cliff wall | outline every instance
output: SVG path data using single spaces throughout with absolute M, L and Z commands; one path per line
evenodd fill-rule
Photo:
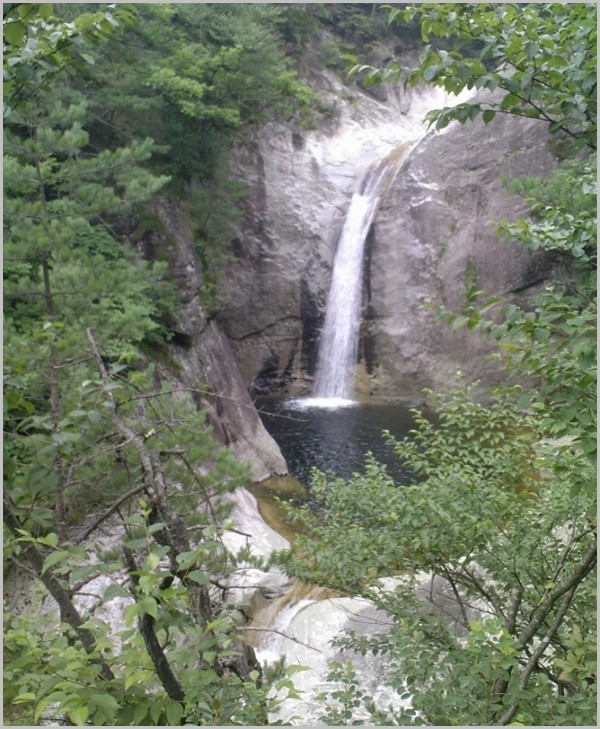
M 362 360 L 357 371 L 358 395 L 418 404 L 423 386 L 439 390 L 458 368 L 487 387 L 503 378 L 497 363 L 489 362 L 490 347 L 468 332 L 452 332 L 423 306 L 426 299 L 453 308 L 460 307 L 468 280 L 491 294 L 501 294 L 523 304 L 546 279 L 553 263 L 547 256 L 532 256 L 519 246 L 498 239 L 493 222 L 525 214 L 524 202 L 504 189 L 500 175 L 541 174 L 554 166 L 545 125 L 534 120 L 499 115 L 488 126 L 477 120 L 465 126 L 455 123 L 441 133 L 429 132 L 416 146 L 383 199 L 369 235 L 365 271 L 361 348 Z M 235 152 L 232 163 L 236 175 L 248 185 L 244 219 L 232 248 L 232 259 L 222 282 L 222 307 L 217 319 L 229 339 L 246 385 L 253 393 L 307 394 L 311 391 L 335 248 L 350 199 L 367 167 L 403 140 L 423 136 L 421 122 L 427 109 L 446 104 L 439 91 L 417 91 L 404 95 L 388 90 L 383 101 L 356 90 L 351 100 L 325 71 L 320 84 L 336 91 L 338 107 L 333 117 L 317 129 L 305 133 L 283 124 L 269 124 Z
M 170 273 L 180 292 L 182 304 L 177 320 L 173 325 L 173 336 L 162 356 L 157 357 L 159 375 L 164 379 L 180 385 L 192 391 L 195 402 L 207 412 L 208 423 L 213 427 L 216 438 L 240 459 L 250 464 L 253 480 L 260 481 L 272 475 L 287 473 L 287 466 L 278 446 L 265 429 L 249 395 L 229 343 L 217 324 L 206 316 L 199 294 L 202 277 L 200 264 L 194 250 L 193 234 L 188 219 L 175 202 L 163 197 L 155 205 L 155 214 L 159 225 L 145 237 L 140 245 L 144 254 L 152 258 L 157 250 L 170 261 Z

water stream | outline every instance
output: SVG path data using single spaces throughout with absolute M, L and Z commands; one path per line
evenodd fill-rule
M 382 196 L 412 149 L 427 131 L 423 118 L 428 109 L 456 103 L 462 99 L 439 98 L 436 92 L 428 91 L 414 97 L 411 112 L 398 125 L 397 147 L 369 165 L 352 197 L 334 258 L 332 278 L 320 340 L 313 396 L 281 402 L 269 401 L 258 403 L 264 423 L 280 446 L 292 475 L 308 487 L 312 466 L 346 477 L 363 468 L 366 452 L 373 451 L 378 461 L 385 463 L 398 484 L 413 480 L 380 433 L 386 428 L 397 438 L 404 436 L 413 425 L 407 408 L 360 403 L 353 398 L 360 330 L 364 247 Z M 331 647 L 331 640 L 348 627 L 366 635 L 389 629 L 388 619 L 365 600 L 328 594 L 322 589 L 292 581 L 286 583 L 283 575 L 278 589 L 268 593 L 254 616 L 252 627 L 256 631 L 253 643 L 260 659 L 269 662 L 285 655 L 287 665 L 301 664 L 313 669 L 294 677 L 295 685 L 305 692 L 301 702 L 285 701 L 274 718 L 283 723 L 296 723 L 298 713 L 306 724 L 321 724 L 322 704 L 315 698 L 323 688 L 328 669 L 328 659 L 345 659 Z M 385 684 L 386 663 L 380 656 L 355 656 L 351 656 L 356 665 L 361 687 L 371 697 L 399 706 L 407 703 L 397 695 L 387 692 Z M 257 492 L 261 514 L 278 530 L 276 505 Z
M 404 140 L 385 156 L 370 166 L 353 195 L 336 251 L 324 325 L 321 337 L 313 397 L 280 402 L 266 400 L 257 404 L 265 425 L 278 442 L 292 475 L 305 485 L 310 484 L 310 471 L 313 466 L 345 477 L 363 469 L 366 453 L 371 450 L 379 461 L 384 463 L 399 483 L 411 481 L 411 476 L 395 455 L 392 447 L 381 435 L 385 428 L 398 438 L 404 436 L 413 424 L 408 408 L 361 403 L 353 399 L 361 314 L 363 257 L 366 239 L 383 193 L 416 142 Z M 311 670 L 294 676 L 296 687 L 304 692 L 301 708 L 296 701 L 284 701 L 276 717 L 285 724 L 300 713 L 304 722 L 321 725 L 322 703 L 315 698 L 328 672 L 328 659 L 336 655 L 329 642 L 345 628 L 359 628 L 367 634 L 380 631 L 386 619 L 363 600 L 337 595 L 318 587 L 303 584 L 294 580 L 273 598 L 257 602 L 249 632 L 255 631 L 252 640 L 258 659 L 270 663 L 284 655 L 287 663 L 311 666 Z M 385 666 L 380 661 L 353 655 L 362 684 L 374 697 L 384 681 Z M 265 493 L 255 492 L 262 516 L 278 529 L 276 509 Z
M 331 287 L 327 301 L 325 321 L 321 335 L 314 388 L 314 398 L 350 400 L 353 392 L 354 374 L 358 348 L 362 287 L 362 267 L 365 242 L 383 192 L 396 175 L 401 164 L 415 142 L 402 142 L 382 159 L 373 164 L 368 170 L 351 200 L 335 255 Z

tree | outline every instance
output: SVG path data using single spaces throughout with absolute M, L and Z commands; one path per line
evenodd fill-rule
M 168 300 L 175 300 L 164 282 L 165 264 L 134 263 L 134 254 L 113 237 L 111 225 L 116 213 L 130 211 L 162 187 L 167 178 L 156 178 L 139 165 L 151 155 L 153 145 L 149 139 L 111 152 L 91 153 L 88 135 L 84 128 L 86 102 L 73 90 L 56 91 L 52 98 L 41 89 L 12 112 L 6 128 L 4 168 L 5 188 L 5 366 L 10 375 L 18 377 L 37 407 L 45 400 L 49 406 L 52 428 L 57 429 L 65 414 L 65 385 L 90 354 L 82 352 L 85 327 L 92 327 L 107 354 L 114 356 L 159 333 Z M 56 467 L 56 515 L 59 531 L 65 519 L 64 474 Z
M 101 12 L 80 14 L 69 24 L 53 16 L 52 4 L 22 3 L 4 3 L 3 8 L 3 49 L 5 58 L 3 87 L 4 93 L 4 119 L 10 118 L 12 112 L 39 90 L 42 85 L 49 82 L 68 68 L 81 68 L 95 62 L 89 50 L 110 38 L 116 29 L 130 22 L 131 14 L 128 6 L 105 6 Z
M 590 626 L 595 605 L 593 573 L 596 557 L 594 470 L 584 453 L 573 442 L 558 449 L 537 417 L 515 414 L 515 401 L 522 389 L 496 394 L 487 407 L 472 401 L 466 387 L 438 399 L 432 398 L 439 420 L 435 425 L 415 411 L 417 428 L 404 443 L 395 443 L 396 452 L 417 477 L 413 484 L 395 484 L 384 468 L 369 458 L 363 472 L 346 481 L 315 473 L 310 492 L 324 507 L 316 514 L 308 511 L 299 518 L 306 535 L 299 537 L 285 568 L 293 575 L 366 597 L 391 617 L 392 629 L 374 639 L 350 635 L 338 642 L 344 648 L 383 655 L 389 668 L 387 681 L 398 693 L 412 696 L 412 709 L 388 713 L 386 724 L 508 724 L 515 720 L 526 725 L 591 723 L 595 712 L 595 642 Z M 378 578 L 395 576 L 391 586 Z
M 413 703 L 410 709 L 387 712 L 386 724 L 588 725 L 595 722 L 595 635 L 592 616 L 595 609 L 596 525 L 596 396 L 595 389 L 596 273 L 595 162 L 584 150 L 595 145 L 595 112 L 590 108 L 595 91 L 595 9 L 590 6 L 422 5 L 392 11 L 391 19 L 420 17 L 424 35 L 446 37 L 455 33 L 469 42 L 468 48 L 445 50 L 427 47 L 418 70 L 393 70 L 411 83 L 427 81 L 457 92 L 465 87 L 504 88 L 504 96 L 431 113 L 439 128 L 454 119 L 464 122 L 483 113 L 487 123 L 497 111 L 546 118 L 555 134 L 575 140 L 568 152 L 579 152 L 553 179 L 523 179 L 509 184 L 531 204 L 532 218 L 498 226 L 501 233 L 531 248 L 556 251 L 562 263 L 553 283 L 528 311 L 471 289 L 461 312 L 440 312 L 454 330 L 464 326 L 496 339 L 508 376 L 526 385 L 492 391 L 486 405 L 476 402 L 462 383 L 440 397 L 429 394 L 437 416 L 432 423 L 415 411 L 416 428 L 405 441 L 394 443 L 398 455 L 416 475 L 415 483 L 397 485 L 373 459 L 348 482 L 315 472 L 311 492 L 325 508 L 296 514 L 306 531 L 284 563 L 292 574 L 367 597 L 389 614 L 393 628 L 375 639 L 349 635 L 338 642 L 343 648 L 386 655 L 389 684 Z M 333 721 L 341 709 L 334 704 L 325 719 Z
M 427 117 L 439 130 L 456 118 L 463 123 L 480 115 L 485 123 L 489 123 L 498 112 L 547 120 L 551 132 L 567 135 L 578 145 L 596 149 L 597 122 L 596 109 L 596 6 L 591 4 L 502 4 L 480 3 L 475 9 L 472 4 L 460 3 L 436 4 L 425 3 L 391 10 L 390 23 L 410 23 L 420 21 L 422 39 L 427 44 L 415 69 L 392 64 L 383 70 L 359 65 L 354 72 L 366 72 L 369 82 L 400 81 L 413 85 L 424 82 L 443 87 L 449 92 L 456 93 L 464 89 L 505 93 L 480 97 L 453 107 L 432 111 Z M 441 39 L 449 48 L 441 48 L 434 42 Z
M 18 429 L 10 434 L 7 453 L 14 466 L 10 485 L 4 492 L 4 519 L 9 531 L 5 548 L 9 556 L 38 577 L 59 606 L 60 616 L 48 615 L 44 621 L 21 615 L 8 616 L 5 635 L 5 701 L 22 709 L 21 719 L 38 723 L 41 717 L 67 715 L 74 724 L 96 724 L 263 723 L 268 704 L 259 671 L 236 629 L 243 615 L 222 600 L 227 580 L 235 571 L 236 560 L 222 545 L 222 532 L 229 528 L 228 508 L 219 504 L 219 496 L 242 482 L 248 476 L 227 450 L 218 448 L 188 394 L 156 391 L 151 369 L 147 372 L 120 362 L 108 367 L 90 331 L 89 346 L 98 374 L 80 383 L 71 394 L 74 406 L 51 433 L 22 392 L 16 415 L 11 407 L 7 415 L 8 428 L 18 420 Z M 68 471 L 70 500 L 77 499 L 78 507 L 71 506 L 70 528 L 59 535 L 50 511 L 53 467 L 58 463 Z M 124 622 L 102 616 L 103 606 L 118 598 Z
M 228 158 L 232 145 L 246 134 L 247 127 L 275 117 L 308 122 L 317 95 L 299 80 L 285 49 L 280 27 L 289 11 L 273 4 L 189 4 L 141 4 L 136 9 L 136 23 L 130 23 L 98 49 L 98 63 L 86 66 L 72 82 L 87 102 L 87 127 L 92 147 L 112 150 L 148 136 L 155 140 L 154 153 L 146 164 L 157 174 L 170 176 L 167 190 L 189 214 L 203 271 L 203 302 L 210 311 L 215 310 L 219 276 L 225 269 L 237 221 L 243 213 L 241 203 L 246 188 L 229 174 Z M 76 23 L 81 11 L 80 5 L 58 5 L 58 12 L 70 23 Z M 136 235 L 159 223 L 151 210 L 144 210 Z
M 102 48 L 102 62 L 91 67 L 79 78 L 78 85 L 90 102 L 93 135 L 104 146 L 126 143 L 133 136 L 151 136 L 160 147 L 152 163 L 157 171 L 171 175 L 178 195 L 184 197 L 183 182 L 210 180 L 226 167 L 226 153 L 248 125 L 262 122 L 276 115 L 291 117 L 308 113 L 314 97 L 313 92 L 298 80 L 288 58 L 278 28 L 283 19 L 283 9 L 271 4 L 159 4 L 139 6 L 135 24 L 128 25 L 125 34 L 114 38 Z M 79 9 L 65 4 L 59 11 L 68 18 Z
M 246 469 L 235 462 L 230 452 L 218 447 L 188 391 L 165 389 L 139 351 L 142 343 L 166 337 L 177 298 L 165 278 L 165 265 L 140 261 L 124 235 L 122 222 L 168 182 L 144 168 L 155 146 L 149 138 L 98 151 L 89 138 L 86 100 L 70 81 L 78 70 L 70 42 L 87 56 L 81 16 L 75 24 L 18 5 L 5 12 L 5 24 L 16 23 L 5 60 L 8 69 L 20 67 L 26 79 L 5 121 L 5 268 L 4 495 L 5 563 L 19 568 L 39 581 L 54 603 L 42 616 L 10 611 L 5 620 L 5 701 L 14 722 L 37 723 L 50 716 L 78 724 L 264 723 L 269 688 L 238 628 L 244 617 L 225 599 L 226 581 L 248 554 L 230 555 L 221 537 L 231 525 L 220 497 L 247 479 Z M 48 69 L 44 53 L 27 54 L 28 47 L 53 49 L 61 38 L 70 40 L 60 51 L 60 67 Z M 124 624 L 101 613 L 104 604 L 121 599 Z

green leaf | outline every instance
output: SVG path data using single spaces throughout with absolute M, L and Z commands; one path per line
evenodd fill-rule
M 126 607 L 123 614 L 124 616 L 124 621 L 127 626 L 132 625 L 134 618 L 139 614 L 140 610 L 140 605 L 138 602 L 134 602 Z
M 150 704 L 149 710 L 151 719 L 154 724 L 157 724 L 159 718 L 163 710 L 164 704 L 164 700 L 155 700 Z
M 126 691 L 132 686 L 136 684 L 144 685 L 151 679 L 153 674 L 148 671 L 134 671 L 136 672 L 126 674 L 124 684 L 124 688 Z
M 78 726 L 82 726 L 86 724 L 89 714 L 88 708 L 82 705 L 69 710 L 68 708 L 67 713 L 69 717 L 74 724 Z
M 52 436 L 53 441 L 60 445 L 67 443 L 72 443 L 80 441 L 81 437 L 81 433 L 76 433 L 63 431 L 55 433 Z
M 187 552 L 183 552 L 177 555 L 176 560 L 182 570 L 188 569 L 196 563 L 197 555 L 195 551 L 189 551 Z
M 123 586 L 116 583 L 111 583 L 106 589 L 103 594 L 103 600 L 107 602 L 118 597 L 131 597 L 131 593 Z
M 43 575 L 49 568 L 67 559 L 69 555 L 66 551 L 61 550 L 53 552 L 46 556 L 43 565 L 41 574 Z
M 451 325 L 451 329 L 454 331 L 464 326 L 468 323 L 469 319 L 469 317 L 465 316 L 457 316 L 454 320 Z
M 148 528 L 148 533 L 153 534 L 158 532 L 164 530 L 166 526 L 165 523 L 159 522 L 160 523 L 155 523 L 150 525 Z
M 210 582 L 205 574 L 200 570 L 192 570 L 185 576 L 189 579 L 202 585 L 209 586 Z
M 65 700 L 66 696 L 64 692 L 60 691 L 58 692 L 54 692 L 40 700 L 36 706 L 34 713 L 34 722 L 37 722 L 43 713 L 51 704 L 55 703 L 59 703 Z
M 16 704 L 20 703 L 24 703 L 36 701 L 37 696 L 33 693 L 24 693 L 17 696 L 17 697 L 11 700 Z
M 138 602 L 140 611 L 150 615 L 155 619 L 158 617 L 158 607 L 156 599 L 151 596 L 146 596 Z
M 142 722 L 145 718 L 149 710 L 149 706 L 147 702 L 141 702 L 136 705 L 134 711 L 134 725 L 142 726 Z M 126 687 L 126 689 L 130 687 Z
M 434 65 L 426 68 L 423 73 L 423 79 L 429 82 L 433 80 L 436 76 L 439 71 L 443 70 L 443 66 Z
M 286 673 L 288 676 L 292 676 L 300 672 L 312 670 L 310 667 L 298 664 L 297 664 L 286 667 Z
M 160 557 L 156 554 L 154 552 L 150 552 L 146 559 L 145 569 L 149 571 L 154 571 L 158 566 L 160 561 Z
M 94 693 L 90 699 L 90 704 L 91 704 L 101 710 L 109 721 L 115 718 L 117 712 L 120 706 L 118 702 L 114 697 L 107 693 Z
M 19 46 L 23 41 L 27 28 L 26 24 L 20 21 L 11 21 L 4 24 L 3 33 L 4 33 L 4 37 L 12 46 Z
M 70 579 L 71 583 L 75 583 L 88 578 L 92 576 L 96 576 L 101 573 L 98 565 L 85 565 L 83 566 L 75 567 L 70 570 Z
M 169 726 L 176 726 L 180 725 L 184 710 L 182 704 L 178 702 L 173 700 L 169 700 L 165 707 L 166 714 Z
M 52 17 L 53 9 L 52 4 L 42 3 L 38 5 L 38 9 L 41 16 L 44 20 L 48 20 Z
M 39 537 L 38 542 L 43 545 L 55 548 L 58 544 L 59 539 L 57 533 L 52 532 L 40 538 Z

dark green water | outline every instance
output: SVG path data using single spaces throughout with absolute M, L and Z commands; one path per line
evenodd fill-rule
M 304 409 L 293 401 L 272 400 L 262 399 L 256 403 L 265 426 L 278 444 L 287 462 L 290 474 L 306 485 L 310 485 L 310 470 L 314 466 L 323 471 L 332 471 L 339 476 L 346 477 L 357 471 L 362 471 L 366 453 L 370 450 L 378 460 L 387 466 L 390 473 L 398 483 L 412 481 L 413 477 L 396 456 L 393 449 L 381 434 L 383 430 L 388 430 L 397 438 L 404 436 L 414 425 L 410 412 L 406 407 L 393 405 L 358 404 L 337 409 L 313 408 Z

